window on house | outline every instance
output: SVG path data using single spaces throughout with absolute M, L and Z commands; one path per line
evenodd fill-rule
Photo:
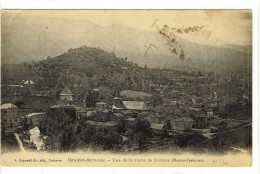
M 17 122 L 17 119 L 15 119 L 15 122 Z
M 2 114 L 6 114 L 8 112 L 6 111 L 2 111 Z

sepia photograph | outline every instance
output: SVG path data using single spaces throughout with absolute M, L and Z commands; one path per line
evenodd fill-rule
M 248 167 L 252 165 L 252 140 L 254 135 L 252 128 L 252 10 L 99 10 L 38 10 L 1 10 L 1 157 L 3 166 L 79 166 L 106 167 L 110 166 L 139 167 L 155 166 L 162 167 Z

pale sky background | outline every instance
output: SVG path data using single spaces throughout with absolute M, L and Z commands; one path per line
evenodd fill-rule
M 198 43 L 201 45 L 210 45 L 216 47 L 230 48 L 242 51 L 246 49 L 251 53 L 252 39 L 252 12 L 249 10 L 3 10 L 1 18 L 2 39 L 1 44 L 2 60 L 10 60 L 14 61 L 21 60 L 37 60 L 51 56 L 51 57 L 59 55 L 65 52 L 70 48 L 76 48 L 85 45 L 96 47 L 109 51 L 115 52 L 119 55 L 130 56 L 135 56 L 130 54 L 139 52 L 141 54 L 134 57 L 140 57 L 145 51 L 145 45 L 151 43 L 163 46 L 161 42 L 157 44 L 159 33 L 154 25 L 155 21 L 160 30 L 165 24 L 171 28 L 189 27 L 198 26 L 205 26 L 202 31 L 179 34 L 174 34 L 189 41 Z M 168 54 L 169 50 L 158 50 L 162 53 Z M 90 22 L 97 25 L 88 24 Z M 112 25 L 118 26 L 106 27 Z
M 243 46 L 252 46 L 252 15 L 250 10 L 24 10 L 22 11 L 12 11 L 17 15 L 21 14 L 45 17 L 52 17 L 68 19 L 78 19 L 87 20 L 101 26 L 107 26 L 113 24 L 122 24 L 134 28 L 142 30 L 152 30 L 151 26 L 155 19 L 158 19 L 157 24 L 161 27 L 165 24 L 171 27 L 177 27 L 199 25 L 207 26 L 206 29 L 212 32 L 208 41 L 211 44 L 221 44 L 219 45 L 231 44 Z M 183 36 L 187 39 L 206 42 L 204 38 L 200 38 L 190 35 L 188 36 Z

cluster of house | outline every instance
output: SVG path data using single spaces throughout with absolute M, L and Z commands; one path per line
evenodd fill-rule
M 103 129 L 116 130 L 119 125 L 124 127 L 126 130 L 131 128 L 134 123 L 136 119 L 144 119 L 150 122 L 151 128 L 154 132 L 161 133 L 165 132 L 165 130 L 174 131 L 183 131 L 189 129 L 206 130 L 204 129 L 213 130 L 223 130 L 227 128 L 227 123 L 224 121 L 218 118 L 218 115 L 215 115 L 213 109 L 216 106 L 202 108 L 194 106 L 195 107 L 186 107 L 180 102 L 171 102 L 168 104 L 162 104 L 154 108 L 151 108 L 147 106 L 146 102 L 142 101 L 125 101 L 119 97 L 114 97 L 112 106 L 108 106 L 105 102 L 94 102 L 96 101 L 94 96 L 88 96 L 85 102 L 87 104 L 83 107 L 78 107 L 73 104 L 73 95 L 71 91 L 66 87 L 60 94 L 60 100 L 57 105 L 50 108 L 55 109 L 73 109 L 75 113 L 75 118 L 85 122 L 85 124 L 95 127 L 97 129 Z M 219 120 L 216 125 L 211 123 L 215 122 L 211 120 Z
M 29 127 L 33 125 L 38 125 L 40 121 L 43 117 L 46 114 L 43 112 L 39 112 L 35 113 L 29 109 L 21 109 L 19 108 L 15 105 L 11 103 L 5 103 L 1 104 L 1 129 L 7 132 L 12 132 L 23 131 L 25 127 Z M 32 80 L 22 80 L 22 83 L 18 85 L 5 85 L 10 88 L 15 88 L 19 89 L 24 88 L 32 89 L 35 84 Z M 20 94 L 16 93 L 14 94 L 18 95 Z
M 112 106 L 108 106 L 105 102 L 97 102 L 97 96 L 98 90 L 92 92 L 91 95 L 85 97 L 85 107 L 79 107 L 73 104 L 73 94 L 66 86 L 60 94 L 60 99 L 57 103 L 57 105 L 51 106 L 50 109 L 62 109 L 64 110 L 76 119 L 83 121 L 87 125 L 93 126 L 97 129 L 101 129 L 116 130 L 120 126 L 126 130 L 131 128 L 135 122 L 136 119 L 144 119 L 150 122 L 152 130 L 157 133 L 162 133 L 166 131 L 183 131 L 189 129 L 206 130 L 204 129 L 217 131 L 226 129 L 228 125 L 224 120 L 218 118 L 218 115 L 215 115 L 212 108 L 216 106 L 200 108 L 195 105 L 187 107 L 181 102 L 172 101 L 168 104 L 162 104 L 153 108 L 148 107 L 145 101 L 125 101 L 119 97 L 114 98 Z M 3 128 L 11 132 L 16 131 L 30 125 L 37 125 L 46 113 L 24 113 L 11 103 L 5 103 L 1 105 L 1 111 L 2 117 L 1 119 Z
M 19 109 L 18 107 L 11 103 L 3 103 L 1 106 L 1 129 L 7 132 L 17 132 L 22 131 L 25 129 L 23 128 L 29 127 L 33 125 L 38 125 L 40 121 L 43 117 L 45 114 L 44 112 L 34 113 L 24 109 Z

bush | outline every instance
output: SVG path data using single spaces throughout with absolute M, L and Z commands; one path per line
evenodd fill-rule
M 200 146 L 203 141 L 207 139 L 207 138 L 200 134 L 201 133 L 190 131 L 191 130 L 187 131 L 189 130 L 183 132 L 185 133 L 182 134 L 178 134 L 180 135 L 175 136 L 175 140 L 177 145 L 183 148 L 189 147 L 193 148 L 197 146 Z
M 120 133 L 109 131 L 99 131 L 95 133 L 92 138 L 91 141 L 92 146 L 96 148 L 101 148 L 103 150 L 112 150 L 116 145 L 120 145 L 122 142 L 122 140 L 119 134 Z
M 151 128 L 150 130 L 151 125 L 149 121 L 146 120 L 141 118 L 137 118 L 134 123 L 131 131 L 129 137 L 131 142 L 137 142 L 139 148 L 142 149 L 143 147 L 143 145 L 146 140 L 151 134 Z
M 213 135 L 212 142 L 213 146 L 216 151 L 219 152 L 224 152 L 228 150 L 230 150 L 231 141 L 227 138 L 226 139 L 225 134 L 219 134 L 214 136 Z

